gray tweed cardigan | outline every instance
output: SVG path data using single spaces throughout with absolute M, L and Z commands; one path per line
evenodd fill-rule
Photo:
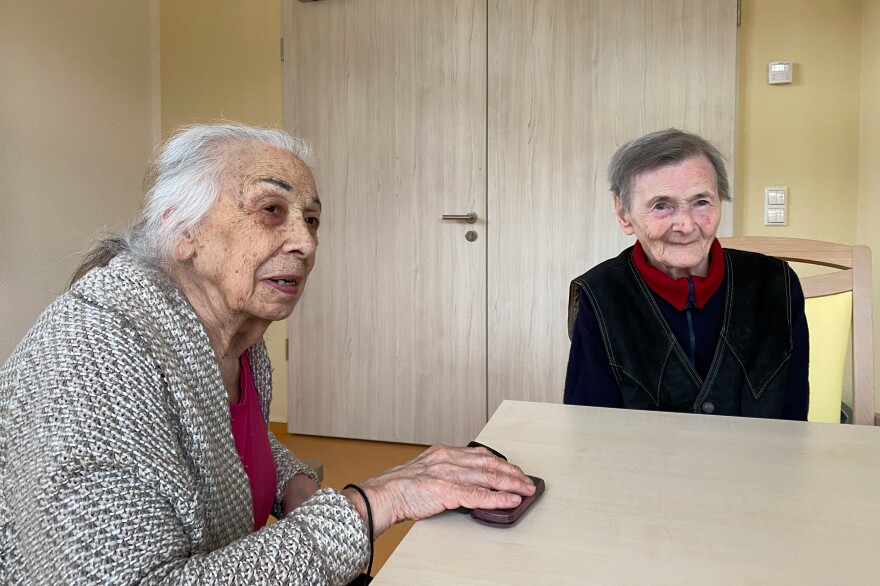
M 234 446 L 226 392 L 205 331 L 190 305 L 164 274 L 121 255 L 104 268 L 93 270 L 49 306 L 0 371 L 0 584 L 345 584 L 363 567 L 369 547 L 363 522 L 344 495 L 324 488 L 285 518 L 254 533 L 249 483 Z M 279 516 L 284 484 L 297 472 L 313 474 L 269 433 L 279 481 L 274 513 Z M 271 394 L 269 359 L 262 343 L 249 350 L 263 413 L 267 415 Z

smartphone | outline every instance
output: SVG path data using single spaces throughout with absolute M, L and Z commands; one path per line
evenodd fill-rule
M 516 508 L 510 509 L 472 509 L 471 514 L 473 519 L 482 524 L 493 527 L 504 528 L 513 526 L 544 492 L 545 488 L 545 483 L 543 479 L 533 476 L 529 476 L 534 482 L 536 489 L 533 495 L 524 498 Z
M 484 444 L 474 441 L 470 441 L 466 447 L 470 448 L 481 447 L 485 448 L 491 452 L 495 456 L 506 461 L 508 460 L 504 455 L 492 448 Z M 472 509 L 462 506 L 455 509 L 456 512 L 464 514 L 468 514 L 472 512 Z

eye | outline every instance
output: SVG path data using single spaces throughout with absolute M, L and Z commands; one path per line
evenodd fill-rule
M 709 200 L 703 199 L 696 201 L 695 203 L 695 207 L 703 207 L 711 204 L 710 203 Z
M 310 216 L 305 218 L 305 222 L 311 226 L 315 228 L 318 228 L 320 224 L 320 218 L 315 216 Z
M 669 204 L 664 202 L 659 202 L 655 204 L 653 209 L 659 211 L 664 211 L 669 209 Z
M 278 213 L 279 211 L 279 206 L 275 205 L 268 205 L 263 208 L 263 210 L 269 213 L 274 215 Z

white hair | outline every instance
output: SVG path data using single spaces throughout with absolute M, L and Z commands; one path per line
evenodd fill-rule
M 124 250 L 146 264 L 166 269 L 171 260 L 174 246 L 181 237 L 203 220 L 220 195 L 222 174 L 229 164 L 229 157 L 235 146 L 250 143 L 267 144 L 290 152 L 310 166 L 314 154 L 307 142 L 276 129 L 258 128 L 236 123 L 225 122 L 214 124 L 189 126 L 177 130 L 158 150 L 151 161 L 147 178 L 149 187 L 139 220 L 121 235 L 104 239 L 90 252 L 75 273 L 72 282 L 96 266 L 104 266 L 115 256 Z

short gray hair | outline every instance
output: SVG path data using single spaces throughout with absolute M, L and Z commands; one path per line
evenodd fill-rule
M 711 163 L 715 171 L 718 194 L 722 201 L 731 201 L 730 188 L 723 156 L 713 144 L 700 136 L 674 128 L 648 134 L 624 144 L 614 154 L 609 164 L 608 175 L 611 192 L 619 198 L 622 210 L 629 210 L 632 202 L 632 186 L 635 179 L 642 173 L 662 167 L 679 163 L 694 157 L 705 156 Z
M 312 161 L 313 153 L 308 143 L 277 129 L 259 128 L 231 122 L 189 126 L 177 130 L 152 157 L 147 178 L 148 189 L 144 206 L 136 223 L 120 235 L 104 239 L 88 255 L 73 276 L 72 283 L 96 266 L 104 266 L 115 256 L 124 250 L 145 264 L 166 269 L 171 259 L 174 245 L 183 235 L 203 220 L 220 195 L 222 174 L 229 164 L 229 156 L 234 146 L 255 143 L 270 145 L 291 152 L 309 166 Z

